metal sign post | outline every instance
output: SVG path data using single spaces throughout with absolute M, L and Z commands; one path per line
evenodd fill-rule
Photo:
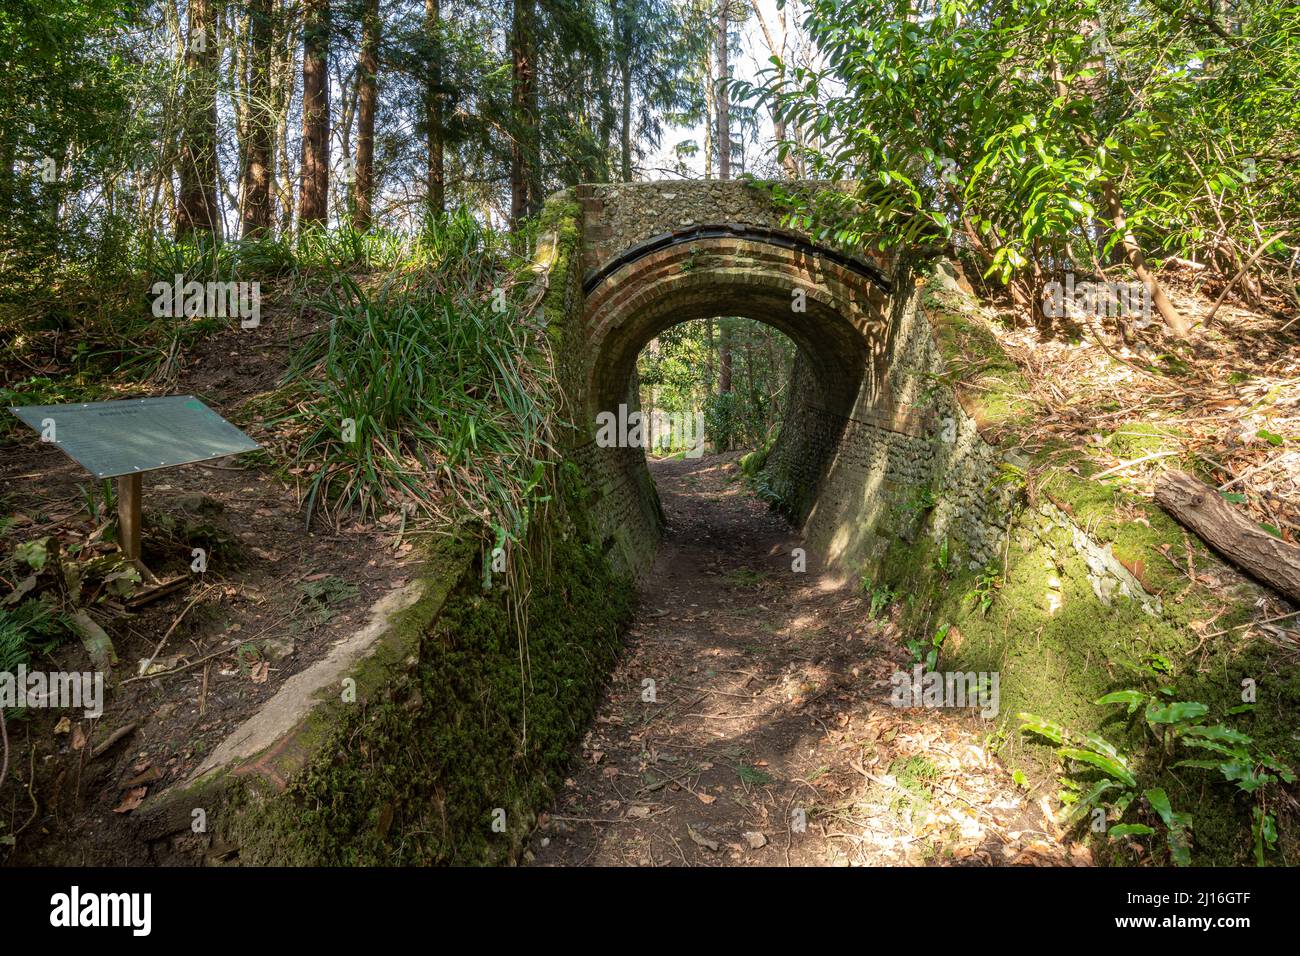
M 56 446 L 98 479 L 116 478 L 119 522 L 119 546 L 125 558 L 139 568 L 148 583 L 158 586 L 158 580 L 141 560 L 142 473 L 149 471 L 215 459 L 256 449 L 261 446 L 192 395 L 168 397 L 48 406 L 22 406 L 9 409 L 14 415 L 40 433 L 42 440 Z
M 137 473 L 116 478 L 120 539 L 119 544 L 125 557 L 132 562 L 141 560 L 142 475 Z

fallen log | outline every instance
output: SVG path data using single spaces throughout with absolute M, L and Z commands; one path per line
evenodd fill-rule
M 1260 528 L 1249 518 L 1236 510 L 1214 489 L 1184 472 L 1166 471 L 1155 485 L 1155 499 L 1174 517 L 1210 545 L 1232 564 L 1300 604 L 1300 546 L 1285 542 Z

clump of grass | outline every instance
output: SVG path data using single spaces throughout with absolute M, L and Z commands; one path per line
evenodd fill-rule
M 915 755 L 905 758 L 897 758 L 890 763 L 889 772 L 896 780 L 901 790 L 895 790 L 890 807 L 897 813 L 919 810 L 929 804 L 939 777 L 939 770 L 932 762 L 922 755 Z
M 745 785 L 764 786 L 774 782 L 774 778 L 764 770 L 748 764 L 741 764 L 736 769 L 739 778 Z
M 307 582 L 301 586 L 302 594 L 295 607 L 295 613 L 304 612 L 308 625 L 317 626 L 326 623 L 335 616 L 337 606 L 359 595 L 358 587 L 332 575 L 319 580 Z
M 0 672 L 13 673 L 21 665 L 29 665 L 34 658 L 51 650 L 70 633 L 70 624 L 52 603 L 44 600 L 27 600 L 12 608 L 0 608 Z
M 752 589 L 759 589 L 764 579 L 764 574 L 748 568 L 739 568 L 728 573 L 727 578 L 730 584 L 735 588 Z
M 551 442 L 554 385 L 544 337 L 524 319 L 512 286 L 518 270 L 499 234 L 483 227 L 466 213 L 435 222 L 408 243 L 404 267 L 364 286 L 347 274 L 338 275 L 320 309 L 330 317 L 329 327 L 307 341 L 295 358 L 284 394 L 296 396 L 296 408 L 279 420 L 298 441 L 296 463 L 308 477 L 307 520 L 317 508 L 340 520 L 345 513 L 357 513 L 363 520 L 405 507 L 439 518 L 468 513 L 483 519 L 501 535 L 515 538 L 545 482 Z

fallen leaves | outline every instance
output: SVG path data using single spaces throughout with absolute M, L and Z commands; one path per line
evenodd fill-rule
M 139 807 L 150 789 L 146 786 L 138 786 L 127 791 L 127 792 L 119 806 L 113 808 L 113 812 L 121 814 L 128 813 Z

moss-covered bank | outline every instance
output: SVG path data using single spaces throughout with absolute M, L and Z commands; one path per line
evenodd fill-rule
M 237 847 L 241 863 L 292 865 L 490 864 L 514 860 L 537 812 L 549 800 L 574 747 L 588 725 L 633 608 L 631 583 L 615 579 L 583 524 L 583 488 L 568 469 L 560 478 L 561 503 L 536 524 L 527 548 L 517 551 L 524 565 L 509 576 L 515 589 L 528 588 L 526 607 L 515 603 L 499 575 L 485 589 L 482 556 L 466 562 L 432 625 L 415 637 L 405 667 L 390 670 L 384 684 L 351 704 L 336 702 L 317 756 L 295 775 L 285 791 L 268 793 L 252 782 L 236 787 L 222 819 L 231 825 L 221 842 Z M 527 614 L 522 632 L 515 625 L 520 614 Z

